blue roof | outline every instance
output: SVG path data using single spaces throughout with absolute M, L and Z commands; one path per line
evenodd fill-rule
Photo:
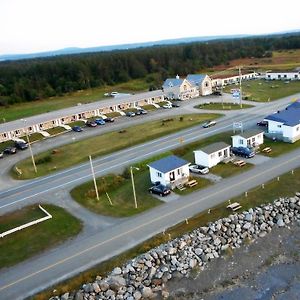
M 185 80 L 178 78 L 169 78 L 167 79 L 166 79 L 163 85 L 163 87 L 169 87 L 180 86 L 183 82 Z
M 265 116 L 265 120 L 269 120 L 279 122 L 285 124 L 283 125 L 291 126 L 295 126 L 300 124 L 300 100 L 299 100 L 295 102 L 286 107 L 286 109 L 270 115 L 266 117 Z
M 190 163 L 174 155 L 172 155 L 167 157 L 166 157 L 151 163 L 148 166 L 157 170 L 161 172 L 162 173 L 166 173 L 183 166 L 188 164 Z
M 207 76 L 204 74 L 188 74 L 186 78 L 189 82 L 193 85 L 199 86 L 205 78 Z

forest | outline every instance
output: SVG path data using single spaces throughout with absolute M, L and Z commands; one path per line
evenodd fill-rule
M 0 107 L 20 102 L 26 102 L 60 95 L 78 90 L 125 82 L 132 79 L 145 78 L 149 84 L 149 90 L 159 88 L 165 78 L 179 74 L 183 76 L 189 73 L 194 73 L 206 68 L 211 68 L 220 64 L 226 64 L 233 59 L 270 56 L 274 50 L 293 49 L 300 49 L 300 34 L 288 35 L 213 41 L 154 47 L 117 51 L 70 55 L 14 61 L 0 62 Z

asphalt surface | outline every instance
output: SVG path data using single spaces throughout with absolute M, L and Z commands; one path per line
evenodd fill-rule
M 58 247 L 8 269 L 0 270 L 0 299 L 22 299 L 45 288 L 126 250 L 171 226 L 202 211 L 242 193 L 272 178 L 300 166 L 300 149 L 291 153 L 273 159 L 255 167 L 249 171 L 237 176 L 225 179 L 208 188 L 165 204 L 132 218 L 118 220 L 106 219 L 101 218 L 101 226 L 97 222 L 98 218 L 94 215 L 94 222 L 89 223 L 90 230 L 85 229 L 85 234 L 81 234 Z M 246 128 L 252 126 L 265 115 L 284 107 L 293 96 L 279 101 L 261 105 L 244 111 L 231 112 L 210 129 L 204 129 L 200 126 L 196 126 L 178 133 L 120 151 L 94 160 L 94 167 L 98 176 L 117 170 L 157 153 L 180 146 L 179 138 L 184 136 L 184 143 L 188 143 L 232 128 L 232 122 L 243 121 Z M 80 208 L 71 205 L 73 201 L 65 198 L 64 193 L 80 183 L 90 179 L 90 173 L 88 163 L 42 178 L 26 182 L 12 182 L 12 187 L 4 189 L 5 181 L 2 181 L 0 196 L 0 215 L 32 203 L 52 200 L 55 204 L 60 205 L 62 201 L 65 207 L 80 217 L 81 213 Z M 191 105 L 186 105 L 186 111 L 193 111 Z M 56 202 L 55 193 L 60 200 Z M 90 214 L 86 212 L 87 219 Z

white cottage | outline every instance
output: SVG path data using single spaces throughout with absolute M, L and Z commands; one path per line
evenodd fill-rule
M 265 75 L 265 79 L 268 80 L 300 80 L 300 72 L 298 71 L 293 72 L 287 71 L 285 72 L 267 72 Z
M 265 133 L 261 130 L 250 130 L 243 133 L 240 133 L 236 135 L 232 136 L 232 146 L 235 147 L 243 147 L 247 148 L 252 147 L 256 147 L 262 144 L 263 144 L 264 140 L 263 134 Z
M 218 143 L 211 144 L 199 150 L 194 151 L 195 160 L 195 164 L 204 166 L 210 168 L 216 165 L 225 159 L 229 157 L 230 157 L 230 145 L 227 144 L 223 142 L 216 142 Z
M 184 79 L 180 79 L 178 75 L 177 74 L 176 78 L 170 78 L 166 79 L 162 87 L 165 95 L 168 99 L 175 99 L 184 100 L 197 97 L 199 96 L 199 93 L 195 86 L 192 85 L 188 80 Z
M 299 100 L 287 106 L 285 110 L 279 111 L 266 117 L 265 119 L 268 123 L 268 134 L 270 137 L 274 137 L 287 142 L 293 143 L 300 139 L 300 100 Z
M 188 74 L 188 76 L 186 78 L 198 91 L 201 96 L 211 95 L 212 93 L 212 82 L 211 78 L 207 75 L 203 74 Z
M 186 183 L 189 179 L 189 165 L 190 163 L 174 155 L 169 156 L 151 163 L 148 165 L 150 173 L 150 179 L 153 184 L 159 182 L 163 185 L 173 188 L 180 184 Z

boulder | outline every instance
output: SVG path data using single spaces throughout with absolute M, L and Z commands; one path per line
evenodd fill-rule
M 133 295 L 134 300 L 140 300 L 142 297 L 142 295 L 140 291 L 135 291 Z
M 63 294 L 60 299 L 63 300 L 68 300 L 69 297 L 69 293 L 68 292 L 64 294 Z
M 112 274 L 113 275 L 121 275 L 122 273 L 122 269 L 119 267 L 117 267 L 113 269 Z
M 94 282 L 92 285 L 92 287 L 95 293 L 99 293 L 101 290 L 98 284 L 99 283 Z
M 109 288 L 109 284 L 105 281 L 103 280 L 98 283 L 100 284 L 98 284 L 102 292 L 103 291 L 104 292 L 108 290 Z
M 146 299 L 153 298 L 154 295 L 150 287 L 143 287 L 142 292 L 141 290 L 142 294 L 142 297 Z
M 285 224 L 282 218 L 280 218 L 277 220 L 277 224 L 280 228 L 281 227 L 285 226 Z

